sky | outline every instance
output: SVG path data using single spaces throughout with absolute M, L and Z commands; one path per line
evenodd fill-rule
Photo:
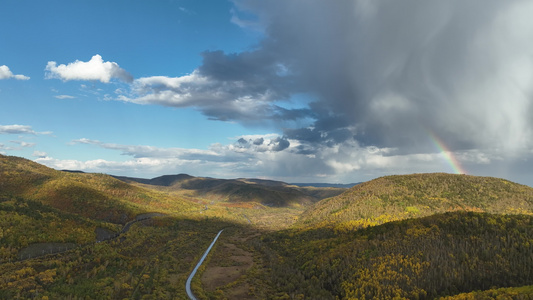
M 434 172 L 458 173 L 498 177 L 533 186 L 533 18 L 533 0 L 497 0 L 364 0 L 342 1 L 301 0 L 204 0 L 129 0 L 53 1 L 5 0 L 0 2 L 0 154 L 24 157 L 53 168 L 147 178 L 179 173 L 220 178 L 261 178 L 295 182 L 355 183 L 386 175 Z

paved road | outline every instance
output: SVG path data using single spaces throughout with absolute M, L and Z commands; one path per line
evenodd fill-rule
M 197 300 L 195 296 L 193 294 L 191 290 L 190 286 L 192 279 L 208 254 L 220 235 L 222 233 L 223 229 L 218 232 L 218 233 L 210 245 L 207 249 L 202 257 L 188 278 L 186 284 L 186 290 L 187 294 L 191 300 Z

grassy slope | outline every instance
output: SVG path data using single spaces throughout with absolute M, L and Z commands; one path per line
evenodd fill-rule
M 302 214 L 299 221 L 299 225 L 316 226 L 330 224 L 342 225 L 348 228 L 356 228 L 380 224 L 394 220 L 416 217 L 421 217 L 443 212 L 459 210 L 507 214 L 533 214 L 533 188 L 496 178 L 436 173 L 434 174 L 421 174 L 390 176 L 382 177 L 356 186 L 338 196 L 323 200 L 317 203 Z

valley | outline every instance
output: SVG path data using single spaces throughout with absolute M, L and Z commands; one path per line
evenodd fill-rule
M 258 179 L 220 179 L 197 177 L 182 174 L 143 179 L 54 170 L 25 159 L 0 155 L 0 299 L 188 299 L 185 282 L 219 231 L 223 231 L 191 281 L 191 291 L 199 299 L 436 299 L 528 299 L 533 295 L 533 189 L 504 179 L 439 173 L 387 176 L 350 187 L 308 187 Z M 60 253 L 23 259 L 24 249 L 44 243 L 54 243 L 69 248 Z M 97 231 L 120 234 L 120 238 L 97 242 Z

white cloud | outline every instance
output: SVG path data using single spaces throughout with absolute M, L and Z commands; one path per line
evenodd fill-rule
M 33 130 L 31 126 L 25 125 L 20 125 L 14 124 L 16 125 L 0 125 L 0 134 L 26 134 L 35 135 L 39 134 L 44 135 L 49 135 L 53 133 L 49 131 L 41 132 L 37 132 Z
M 35 143 L 30 143 L 23 141 L 9 141 L 12 143 L 20 145 L 20 148 L 25 148 L 32 147 L 36 145 Z
M 38 134 L 30 127 L 32 126 L 22 125 L 0 125 L 0 134 L 33 134 L 31 135 Z
M 97 54 L 95 55 L 87 62 L 77 60 L 67 65 L 63 64 L 57 65 L 56 61 L 49 61 L 46 67 L 46 73 L 45 77 L 48 79 L 55 78 L 65 81 L 74 80 L 90 80 L 99 81 L 105 83 L 109 83 L 114 78 L 127 82 L 131 82 L 133 80 L 132 76 L 123 69 L 115 62 L 104 62 L 101 56 Z
M 58 95 L 54 96 L 55 98 L 60 99 L 72 99 L 76 98 L 76 97 L 69 95 Z
M 0 65 L 0 80 L 5 79 L 27 80 L 31 79 L 30 78 L 30 77 L 23 75 L 16 75 L 12 73 L 10 69 L 6 65 L 2 65 L 1 67 Z

